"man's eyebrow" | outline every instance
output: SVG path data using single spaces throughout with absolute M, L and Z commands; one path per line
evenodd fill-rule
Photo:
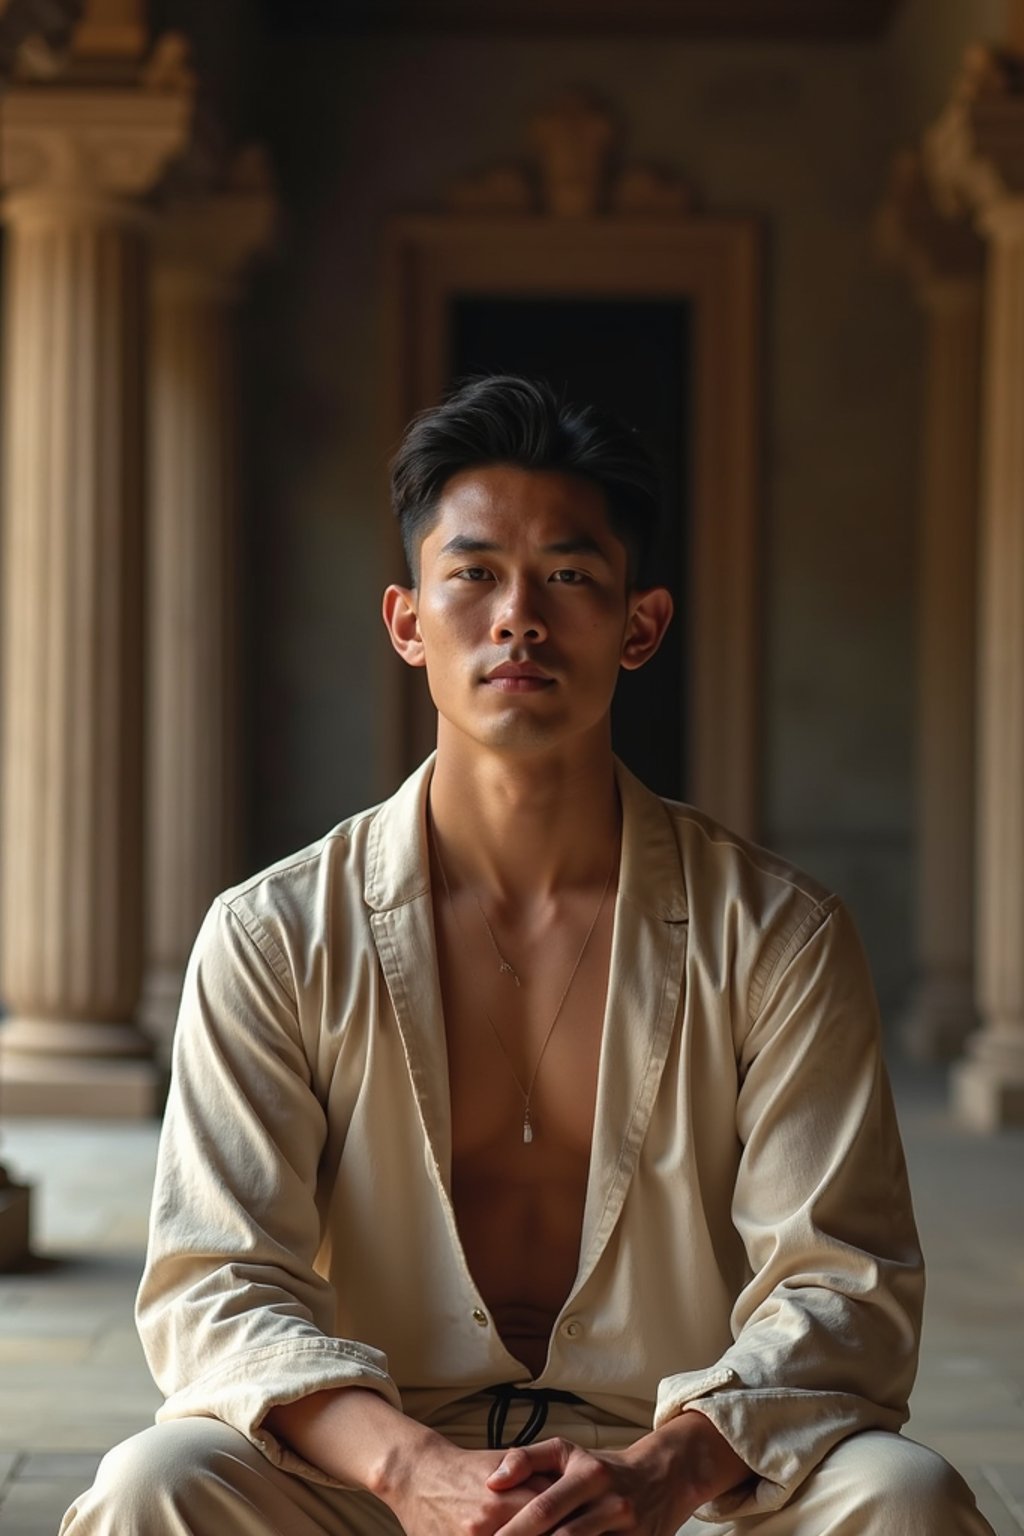
M 584 554 L 594 556 L 608 563 L 608 553 L 589 535 L 582 534 L 546 545 L 543 552 L 549 554 L 573 555 Z
M 501 548 L 498 544 L 468 535 L 456 535 L 445 544 L 438 553 L 442 555 L 456 553 L 460 554 L 496 552 Z
M 595 557 L 609 564 L 609 558 L 605 550 L 589 535 L 581 534 L 543 546 L 542 553 L 568 556 L 584 554 Z M 502 546 L 492 541 L 464 534 L 454 536 L 438 551 L 442 555 L 456 554 L 495 553 L 501 551 Z

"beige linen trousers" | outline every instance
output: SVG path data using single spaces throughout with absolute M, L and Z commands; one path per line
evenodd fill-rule
M 105 1459 L 94 1486 L 68 1511 L 59 1536 L 403 1536 L 402 1528 L 384 1505 L 368 1493 L 327 1488 L 276 1468 L 237 1431 L 213 1419 L 182 1419 L 154 1427 L 120 1446 Z M 794 1498 L 781 1509 L 711 1525 L 696 1517 L 686 1522 L 679 1536 L 715 1530 L 726 1536 L 959 1536 L 993 1536 L 965 1483 L 941 1457 L 896 1433 L 864 1431 L 841 1442 L 805 1480 Z M 591 1447 L 619 1448 L 635 1438 L 637 1430 L 618 1428 L 600 1413 L 576 1412 L 555 1404 L 545 1432 Z M 459 1425 L 444 1426 L 453 1440 L 475 1450 L 486 1446 L 486 1406 L 469 1406 Z

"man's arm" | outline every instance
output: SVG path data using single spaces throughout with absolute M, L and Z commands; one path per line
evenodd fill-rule
M 501 1451 L 465 1451 L 431 1429 L 407 1417 L 374 1392 L 347 1388 L 318 1393 L 288 1404 L 276 1405 L 267 1416 L 266 1427 L 301 1457 L 339 1483 L 365 1488 L 389 1506 L 405 1530 L 419 1536 L 493 1536 L 552 1482 L 549 1472 L 525 1467 L 515 1479 L 501 1483 L 490 1481 L 505 1453 Z
M 426 1452 L 435 1433 L 397 1409 L 376 1394 L 355 1387 L 323 1391 L 272 1408 L 263 1422 L 268 1430 L 312 1464 L 319 1467 L 338 1483 L 365 1488 L 377 1495 L 399 1483 L 402 1468 L 415 1466 L 419 1457 Z
M 326 1130 L 324 1110 L 313 1089 L 289 973 L 254 912 L 242 903 L 217 901 L 206 918 L 189 962 L 176 1035 L 174 1069 L 160 1144 L 147 1259 L 136 1310 L 139 1332 L 154 1377 L 168 1400 L 157 1415 L 163 1419 L 198 1413 L 221 1418 L 294 1472 L 327 1479 L 316 1463 L 305 1464 L 260 1429 L 272 1405 L 333 1388 L 363 1387 L 398 1408 L 401 1400 L 381 1351 L 335 1335 L 336 1295 L 315 1266 L 322 1225 L 315 1197 L 318 1166 Z
M 372 1392 L 346 1389 L 320 1393 L 270 1410 L 266 1428 L 339 1483 L 363 1487 L 386 1503 L 406 1530 L 418 1536 L 489 1536 L 501 1529 L 509 1536 L 545 1536 L 556 1529 L 573 1533 L 573 1516 L 590 1536 L 613 1531 L 639 1530 L 647 1536 L 672 1536 L 698 1506 L 738 1486 L 751 1472 L 704 1415 L 688 1411 L 620 1453 L 586 1451 L 566 1440 L 555 1439 L 506 1451 L 463 1451 L 429 1428 L 413 1421 Z
M 807 913 L 760 983 L 737 1025 L 739 1084 L 735 1124 L 741 1147 L 731 1212 L 752 1271 L 733 1308 L 734 1343 L 707 1368 L 666 1377 L 660 1384 L 655 1424 L 666 1427 L 683 1409 L 700 1409 L 757 1474 L 751 1484 L 699 1511 L 703 1519 L 762 1513 L 784 1504 L 832 1447 L 858 1430 L 898 1429 L 904 1421 L 917 1357 L 923 1277 L 899 1135 L 882 1058 L 880 1032 L 870 975 L 852 921 L 834 897 Z

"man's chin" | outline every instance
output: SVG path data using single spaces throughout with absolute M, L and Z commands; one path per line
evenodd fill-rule
M 505 752 L 512 756 L 542 752 L 556 746 L 566 733 L 552 722 L 528 717 L 525 712 L 509 711 L 499 718 L 482 721 L 477 720 L 467 724 L 449 723 L 459 734 L 481 748 L 490 751 Z

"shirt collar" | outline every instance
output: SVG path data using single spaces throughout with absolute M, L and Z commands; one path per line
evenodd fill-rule
M 619 877 L 619 895 L 651 915 L 672 923 L 687 919 L 687 903 L 679 850 L 667 805 L 616 759 L 615 769 L 623 813 L 623 838 Z M 430 888 L 426 824 L 427 796 L 436 756 L 433 752 L 374 814 L 369 833 L 364 895 L 367 906 L 374 911 L 392 910 L 422 897 Z

